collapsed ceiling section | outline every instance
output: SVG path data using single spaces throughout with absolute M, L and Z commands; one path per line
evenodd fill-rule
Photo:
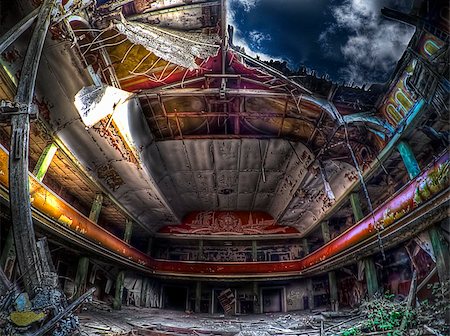
M 124 207 L 153 232 L 165 225 L 179 223 L 182 217 L 192 211 L 217 210 L 267 211 L 280 223 L 296 227 L 302 232 L 310 229 L 357 176 L 349 147 L 362 167 L 371 161 L 385 142 L 383 131 L 375 121 L 356 126 L 347 124 L 346 120 L 358 121 L 360 110 L 347 105 L 342 109 L 336 108 L 333 99 L 338 87 L 332 84 L 327 92 L 312 92 L 298 82 L 229 44 L 224 1 L 192 0 L 157 0 L 149 1 L 127 0 L 91 3 L 87 1 L 74 12 L 70 1 L 65 5 L 67 25 L 52 25 L 53 38 L 44 54 L 39 91 L 47 101 L 47 112 L 42 115 L 55 135 L 61 139 L 78 160 Z M 98 99 L 99 112 L 87 123 L 86 107 L 74 106 L 75 95 L 82 101 L 84 96 L 98 90 L 107 98 L 109 91 L 118 93 L 119 98 L 104 104 Z M 366 121 L 377 120 L 374 105 L 366 107 Z M 9 66 L 20 69 L 20 57 Z

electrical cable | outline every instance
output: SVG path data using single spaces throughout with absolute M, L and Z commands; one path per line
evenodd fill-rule
M 360 180 L 361 185 L 363 189 L 373 221 L 373 224 L 377 231 L 377 238 L 383 260 L 386 260 L 382 239 L 380 234 L 380 230 L 385 229 L 382 223 L 380 227 L 377 223 L 376 223 L 372 204 L 363 175 L 350 143 L 348 134 L 347 125 L 344 123 L 343 125 L 344 127 L 346 143 L 349 150 Z

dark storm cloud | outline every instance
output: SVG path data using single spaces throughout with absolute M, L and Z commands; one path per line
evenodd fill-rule
M 410 8 L 411 0 L 344 0 L 340 1 L 310 0 L 230 0 L 229 13 L 230 22 L 235 26 L 235 44 L 245 45 L 247 52 L 259 55 L 267 60 L 271 58 L 286 60 L 293 69 L 301 65 L 317 70 L 319 74 L 327 73 L 335 81 L 353 82 L 360 84 L 367 82 L 381 82 L 387 80 L 395 65 L 405 49 L 414 31 L 413 27 L 382 18 L 380 11 L 384 6 L 406 11 Z

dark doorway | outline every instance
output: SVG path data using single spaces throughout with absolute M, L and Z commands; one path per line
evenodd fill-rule
M 214 301 L 213 308 L 213 313 L 218 314 L 224 314 L 224 309 L 220 303 L 218 297 L 223 290 L 224 289 L 214 289 L 213 293 L 214 295 L 213 303 Z
M 186 311 L 187 293 L 187 288 L 183 287 L 171 286 L 163 286 L 163 308 L 165 309 L 182 311 Z
M 282 296 L 282 289 L 280 288 L 274 288 L 272 289 L 262 289 L 262 295 L 263 313 L 281 312 L 283 311 Z

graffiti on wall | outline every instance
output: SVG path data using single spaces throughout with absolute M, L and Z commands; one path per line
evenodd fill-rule
M 390 124 L 395 127 L 399 124 L 412 108 L 416 102 L 417 98 L 411 87 L 408 84 L 408 80 L 413 74 L 418 61 L 414 58 L 406 67 L 402 74 L 393 88 L 388 93 L 381 107 L 381 112 Z M 446 45 L 443 41 L 434 35 L 426 31 L 423 31 L 415 48 L 415 50 L 423 59 L 432 62 L 437 53 Z
M 431 60 L 433 59 L 433 57 L 445 44 L 442 40 L 435 36 L 427 32 L 423 32 L 416 49 L 419 54 L 426 59 Z
M 395 86 L 391 90 L 385 99 L 383 104 L 381 108 L 381 112 L 392 126 L 396 127 L 403 119 L 411 109 L 416 101 L 413 91 L 409 88 L 407 84 L 407 80 L 411 77 L 414 71 L 417 61 L 413 59 L 408 65 L 405 69 Z
M 269 214 L 262 212 L 252 212 L 238 211 L 234 212 L 220 211 L 210 211 L 206 212 L 193 212 L 186 216 L 181 225 L 171 225 L 161 228 L 159 233 L 184 234 L 209 235 L 250 235 L 273 234 L 299 234 L 298 230 L 292 227 L 279 225 L 275 221 Z

